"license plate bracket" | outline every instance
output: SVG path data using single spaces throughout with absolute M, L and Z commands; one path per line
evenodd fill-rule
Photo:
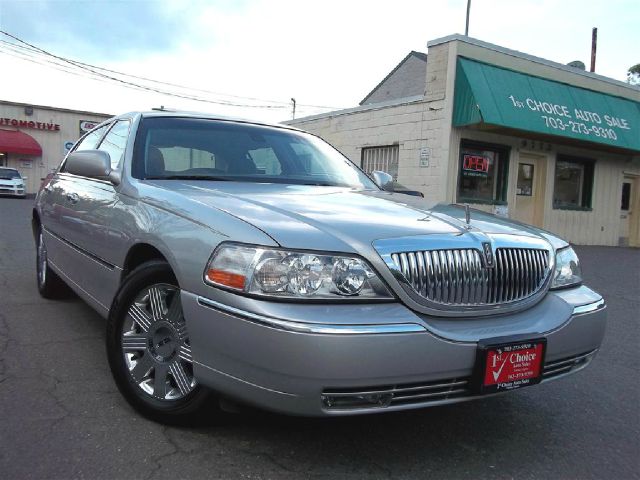
M 545 337 L 524 335 L 524 336 L 501 337 L 482 339 L 478 343 L 475 368 L 473 378 L 474 389 L 477 394 L 487 394 L 513 390 L 541 383 L 547 342 Z

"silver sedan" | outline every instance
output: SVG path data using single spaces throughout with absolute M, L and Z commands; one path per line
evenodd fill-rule
M 107 350 L 113 376 L 124 397 L 143 414 L 163 422 L 194 421 L 204 408 L 211 408 L 210 396 L 226 397 L 288 414 L 319 416 L 360 414 L 418 408 L 462 401 L 522 388 L 568 375 L 587 366 L 603 340 L 606 311 L 603 298 L 582 283 L 579 261 L 569 244 L 550 233 L 457 205 L 431 205 L 421 197 L 389 192 L 392 179 L 381 171 L 368 176 L 323 140 L 295 129 L 201 115 L 164 112 L 126 114 L 107 121 L 80 139 L 38 194 L 33 212 L 33 229 L 36 242 L 38 289 L 47 299 L 61 296 L 69 287 L 107 320 Z

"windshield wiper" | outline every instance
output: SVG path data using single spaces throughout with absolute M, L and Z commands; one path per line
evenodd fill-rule
M 166 176 L 149 176 L 145 177 L 145 180 L 201 180 L 224 181 L 232 181 L 232 179 L 227 177 L 214 176 L 204 175 L 168 175 Z

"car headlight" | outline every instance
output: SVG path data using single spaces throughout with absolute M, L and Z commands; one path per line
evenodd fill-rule
M 215 251 L 207 265 L 204 274 L 204 279 L 207 284 L 226 288 L 242 293 L 268 297 L 292 299 L 328 299 L 332 300 L 375 299 L 394 299 L 393 295 L 372 268 L 364 259 L 348 255 L 302 251 L 285 250 L 231 243 L 223 243 Z
M 556 251 L 555 268 L 551 285 L 551 288 L 563 288 L 578 285 L 582 282 L 582 274 L 578 258 L 574 250 L 570 246 Z

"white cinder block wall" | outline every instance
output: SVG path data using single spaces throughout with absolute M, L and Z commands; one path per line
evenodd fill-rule
M 443 44 L 429 50 L 427 61 L 427 90 L 424 95 L 380 104 L 364 106 L 317 116 L 293 120 L 286 123 L 310 132 L 319 136 L 333 145 L 357 165 L 361 165 L 362 148 L 397 144 L 399 148 L 398 182 L 409 188 L 421 191 L 429 201 L 437 202 L 446 200 L 446 181 L 448 158 L 448 132 L 443 132 L 442 125 L 451 122 L 444 122 L 448 56 L 448 44 Z M 423 147 L 429 148 L 429 166 L 420 166 L 420 152 Z

